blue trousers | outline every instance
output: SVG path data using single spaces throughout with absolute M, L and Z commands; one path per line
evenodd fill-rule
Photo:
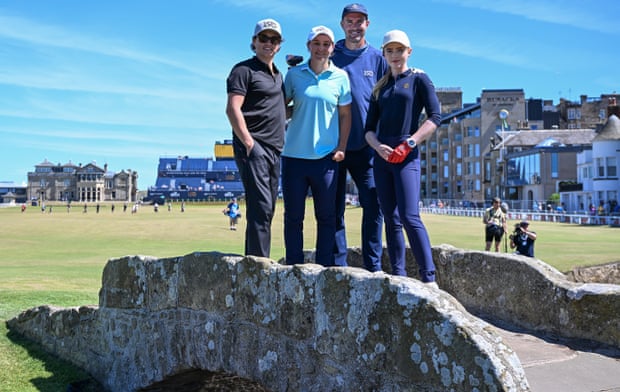
M 335 264 L 341 266 L 346 266 L 347 248 L 345 221 L 345 201 L 347 178 L 347 171 L 356 185 L 358 192 L 360 205 L 363 210 L 361 226 L 361 244 L 364 267 L 371 272 L 381 271 L 383 216 L 379 206 L 373 171 L 373 160 L 374 153 L 371 147 L 367 146 L 361 150 L 355 151 L 346 151 L 345 159 L 339 163 L 336 200 L 336 215 Z
M 285 255 L 287 265 L 304 263 L 303 247 L 303 228 L 306 200 L 310 189 L 313 198 L 315 218 L 317 223 L 316 254 L 316 263 L 325 266 L 334 266 L 334 249 L 336 225 L 336 180 L 338 168 L 338 163 L 332 160 L 332 153 L 324 158 L 313 160 L 282 157 L 282 188 L 284 203 L 284 238 L 286 250 Z
M 394 164 L 387 162 L 376 154 L 374 165 L 374 172 L 380 206 L 385 218 L 387 247 L 392 269 L 392 274 L 405 276 L 405 245 L 402 231 L 403 226 L 407 235 L 411 249 L 418 265 L 422 282 L 431 282 L 435 280 L 435 266 L 433 261 L 430 240 L 426 229 L 419 214 L 420 186 L 420 163 L 417 147 L 409 155 L 402 164 Z
M 245 255 L 250 255 L 264 257 L 269 257 L 271 248 L 271 227 L 276 205 L 280 173 L 280 156 L 277 150 L 262 145 L 256 141 L 249 157 L 244 146 L 235 139 L 233 146 L 235 159 L 245 191 L 246 205 Z

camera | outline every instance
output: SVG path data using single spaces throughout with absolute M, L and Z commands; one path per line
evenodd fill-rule
M 294 67 L 301 63 L 303 60 L 303 56 L 297 55 L 287 54 L 286 57 L 286 63 L 287 63 L 289 67 Z
M 508 237 L 512 240 L 513 240 L 522 233 L 520 223 L 515 224 L 515 225 L 513 233 Z

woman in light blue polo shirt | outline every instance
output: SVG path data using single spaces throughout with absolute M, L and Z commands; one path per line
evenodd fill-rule
M 352 103 L 349 80 L 346 72 L 334 66 L 330 60 L 334 47 L 334 36 L 332 31 L 324 26 L 315 26 L 310 32 L 306 43 L 311 56 L 308 62 L 290 69 L 285 78 L 285 91 L 287 103 L 293 102 L 292 116 L 286 132 L 284 148 L 282 154 L 282 188 L 284 203 L 284 236 L 286 251 L 286 263 L 290 265 L 304 263 L 303 247 L 303 226 L 306 200 L 309 189 L 312 194 L 317 225 L 316 253 L 315 258 L 316 263 L 326 266 L 334 265 L 333 249 L 335 240 L 336 220 L 335 205 L 338 162 L 344 159 L 351 122 L 350 107 Z

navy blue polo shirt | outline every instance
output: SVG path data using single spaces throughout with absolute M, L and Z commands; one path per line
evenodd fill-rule
M 271 147 L 281 152 L 283 147 L 286 118 L 283 79 L 281 72 L 273 65 L 274 73 L 272 74 L 266 64 L 255 57 L 239 63 L 234 66 L 227 79 L 227 92 L 242 95 L 246 98 L 241 108 L 248 130 L 254 139 L 264 146 Z M 233 133 L 233 138 L 237 140 L 237 136 Z
M 381 89 L 377 99 L 373 96 L 371 97 L 365 130 L 375 132 L 379 141 L 393 147 L 417 131 L 421 112 L 424 109 L 429 120 L 439 126 L 441 122 L 441 113 L 440 104 L 436 94 L 434 86 L 427 74 L 420 70 L 410 69 L 394 78 L 390 76 L 386 84 Z

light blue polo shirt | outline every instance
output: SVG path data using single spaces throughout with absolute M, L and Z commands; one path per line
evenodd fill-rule
M 285 90 L 286 98 L 293 100 L 294 110 L 285 135 L 285 141 L 282 155 L 286 157 L 308 159 L 321 159 L 330 153 L 337 147 L 339 139 L 339 125 L 338 106 L 345 106 L 351 104 L 352 100 L 349 80 L 346 71 L 336 67 L 330 62 L 329 68 L 317 76 L 308 65 L 308 62 L 289 69 L 285 79 Z

